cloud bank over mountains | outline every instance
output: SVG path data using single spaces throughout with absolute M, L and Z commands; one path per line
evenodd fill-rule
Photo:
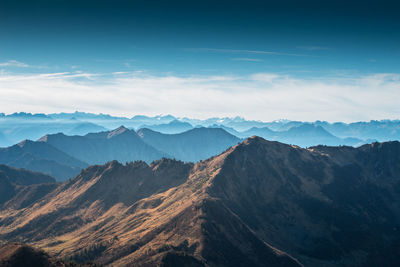
M 232 116 L 239 115 L 247 118 L 267 121 L 282 118 L 294 120 L 306 120 L 349 121 L 380 119 L 399 119 L 400 109 L 398 98 L 400 90 L 400 75 L 391 73 L 383 74 L 374 74 L 348 78 L 347 76 L 317 78 L 301 78 L 273 73 L 256 73 L 251 75 L 181 76 L 173 74 L 153 75 L 146 72 L 90 73 L 78 71 L 74 72 L 30 74 L 15 74 L 3 71 L 0 75 L 0 105 L 4 113 L 11 113 L 20 110 L 45 113 L 80 110 L 88 112 L 102 112 L 127 116 L 140 113 L 151 115 L 168 113 L 183 116 L 202 118 L 217 116 Z

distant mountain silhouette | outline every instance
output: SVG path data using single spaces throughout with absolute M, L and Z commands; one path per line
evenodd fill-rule
M 193 126 L 189 123 L 180 121 L 175 119 L 175 120 L 165 124 L 148 125 L 144 125 L 140 128 L 145 128 L 162 133 L 168 134 L 172 134 L 181 133 L 189 130 L 193 128 Z
M 348 124 L 340 122 L 334 123 L 330 123 L 318 121 L 314 122 L 315 125 L 319 125 L 323 127 L 333 134 L 339 137 L 344 138 L 349 137 L 353 137 L 366 140 L 370 139 L 382 141 L 400 140 L 400 120 L 387 120 L 375 121 L 373 120 L 368 122 L 356 122 Z
M 259 137 L 252 137 L 216 156 L 195 164 L 189 164 L 165 158 L 149 165 L 143 161 L 123 165 L 115 161 L 99 166 L 92 166 L 82 171 L 80 175 L 62 184 L 32 205 L 24 209 L 0 209 L 0 239 L 11 241 L 18 239 L 31 242 L 64 258 L 70 258 L 77 261 L 92 260 L 102 264 L 118 266 L 155 266 L 159 265 L 176 266 L 304 266 L 394 266 L 400 265 L 399 246 L 400 235 L 398 231 L 400 208 L 399 178 L 400 174 L 400 142 L 375 143 L 357 148 L 317 146 L 305 149 L 276 142 L 267 141 Z
M 275 131 L 271 130 L 267 127 L 261 128 L 256 128 L 254 127 L 244 132 L 239 133 L 239 136 L 244 137 L 249 137 L 254 135 L 262 137 L 268 140 L 274 140 L 285 143 L 290 144 L 294 144 L 302 147 L 306 147 L 313 146 L 321 144 L 334 146 L 341 145 L 348 145 L 357 146 L 365 143 L 364 141 L 356 138 L 344 138 L 344 139 L 337 137 L 330 133 L 321 126 L 313 124 L 300 124 L 299 126 L 295 126 L 291 127 L 287 130 L 281 131 Z
M 304 147 L 321 144 L 330 145 L 336 145 L 340 144 L 341 140 L 337 137 L 333 135 L 320 126 L 316 126 L 311 124 L 304 124 L 299 126 L 290 128 L 290 129 L 284 132 L 280 133 L 278 141 L 285 143 L 294 144 Z
M 88 165 L 84 162 L 74 158 L 50 145 L 43 142 L 37 142 L 26 140 L 14 146 L 4 148 L 0 148 L 0 164 L 5 164 L 19 168 L 23 168 L 48 174 L 54 177 L 58 180 L 65 180 L 78 174 L 80 170 Z
M 1 118 L 0 119 L 0 147 L 6 147 L 20 142 L 26 139 L 35 140 L 47 134 L 52 134 L 62 132 L 71 135 L 83 135 L 92 132 L 98 132 L 108 130 L 104 127 L 90 122 L 80 121 L 76 119 L 57 120 L 46 116 L 20 115 L 18 116 L 9 116 Z
M 21 119 L 37 119 L 41 120 L 46 119 L 51 119 L 50 117 L 45 114 L 41 113 L 31 114 L 33 113 L 20 112 L 16 112 L 14 113 L 2 116 L 0 116 L 4 118 Z
M 47 135 L 38 140 L 41 143 L 48 144 L 78 159 L 86 162 L 90 164 L 103 164 L 109 161 L 116 160 L 123 163 L 138 160 L 149 162 L 156 160 L 168 155 L 154 148 L 143 141 L 134 130 L 130 130 L 122 126 L 112 131 L 107 131 L 96 133 L 91 133 L 84 136 L 68 136 L 60 133 L 58 134 Z
M 65 134 L 70 135 L 84 135 L 88 133 L 91 133 L 105 131 L 108 129 L 93 123 L 83 122 L 78 124 L 69 130 L 66 131 Z
M 195 162 L 197 161 L 206 159 L 222 152 L 231 146 L 236 145 L 240 140 L 240 139 L 219 128 L 194 128 L 194 129 L 178 134 L 164 134 L 147 129 L 140 129 L 138 132 L 139 135 L 145 142 L 161 151 L 163 151 L 174 158 L 179 160 Z
M 245 138 L 253 136 L 259 136 L 265 138 L 263 139 L 272 140 L 276 140 L 278 137 L 280 133 L 271 130 L 267 127 L 260 128 L 254 127 L 253 127 L 248 130 L 243 132 L 238 133 L 237 136 L 243 137 Z
M 240 132 L 239 132 L 233 128 L 232 127 L 228 127 L 220 124 L 214 124 L 210 126 L 207 127 L 210 128 L 220 128 L 235 136 L 240 137 L 247 137 L 247 134 L 244 134 L 244 135 Z M 197 128 L 201 128 L 203 126 L 197 126 Z

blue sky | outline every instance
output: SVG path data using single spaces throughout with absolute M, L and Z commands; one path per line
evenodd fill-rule
M 177 113 L 181 115 L 203 117 L 207 115 L 239 115 L 263 120 L 285 118 L 311 120 L 317 112 L 322 116 L 318 119 L 337 120 L 349 120 L 391 118 L 400 117 L 394 103 L 387 103 L 385 107 L 360 104 L 354 115 L 354 98 L 364 97 L 366 92 L 353 90 L 353 95 L 346 96 L 341 89 L 347 86 L 358 86 L 366 80 L 379 79 L 367 85 L 376 93 L 375 98 L 381 97 L 390 99 L 399 95 L 397 76 L 400 72 L 400 32 L 399 5 L 394 1 L 274 1 L 111 1 L 98 0 L 13 1 L 0 0 L 0 72 L 4 81 L 0 85 L 0 95 L 4 112 L 20 111 L 41 112 L 65 111 L 77 109 L 88 111 L 130 115 L 134 113 Z M 268 99 L 268 93 L 282 85 L 285 79 L 290 90 L 302 90 L 298 84 L 308 84 L 314 88 L 317 83 L 339 88 L 330 101 L 307 107 L 300 104 L 284 102 L 286 95 L 282 94 L 275 101 L 282 102 L 283 108 L 274 112 L 260 104 L 257 110 L 251 110 L 251 103 L 243 103 L 243 108 L 232 109 L 215 106 L 202 110 L 202 103 L 193 101 L 192 97 L 202 97 L 196 93 L 181 99 L 181 95 L 169 94 L 169 99 L 159 99 L 159 103 L 146 98 L 146 89 L 157 95 L 156 87 L 147 86 L 169 77 L 189 80 L 191 85 L 196 78 L 213 80 L 216 76 L 241 82 L 221 85 L 220 79 L 211 86 L 228 94 L 240 83 L 242 91 L 257 87 L 260 99 Z M 116 103 L 109 103 L 112 108 L 104 107 L 105 99 L 99 99 L 89 105 L 58 101 L 52 106 L 39 102 L 38 106 L 25 104 L 33 102 L 32 96 L 26 94 L 19 83 L 22 74 L 29 78 L 31 90 L 40 95 L 46 93 L 41 89 L 44 75 L 51 75 L 61 83 L 66 80 L 76 89 L 83 83 L 91 88 L 84 97 L 89 97 L 97 92 L 107 84 L 120 84 L 120 75 L 145 79 L 147 88 L 131 88 L 133 97 L 138 96 L 141 100 L 139 109 L 136 102 L 127 103 L 125 108 L 118 108 L 118 102 L 130 94 L 112 93 Z M 256 82 L 251 78 L 258 74 L 275 75 L 274 84 Z M 172 106 L 181 102 L 176 100 L 190 101 L 192 109 L 187 110 L 184 104 L 179 110 L 163 105 L 170 100 Z M 57 88 L 53 83 L 54 93 L 66 94 L 64 87 Z M 207 97 L 218 96 L 217 92 L 203 91 Z M 318 92 L 321 100 L 326 94 L 321 86 Z M 308 92 L 304 92 L 302 101 L 309 101 Z M 385 77 L 385 86 L 381 85 L 381 77 Z M 387 89 L 388 83 L 398 89 Z M 338 106 L 345 111 L 337 113 Z M 237 104 L 234 98 L 230 104 Z M 294 109 L 292 113 L 284 110 Z M 340 96 L 345 99 L 340 103 Z

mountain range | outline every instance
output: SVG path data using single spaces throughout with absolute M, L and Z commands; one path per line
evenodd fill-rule
M 74 176 L 84 167 L 95 164 L 103 164 L 109 161 L 116 160 L 122 163 L 138 160 L 142 160 L 148 163 L 163 157 L 173 158 L 187 162 L 196 162 L 216 155 L 246 138 L 253 136 L 259 136 L 266 139 L 306 147 L 322 144 L 333 146 L 344 145 L 357 147 L 377 140 L 365 140 L 350 137 L 340 138 L 332 134 L 323 127 L 329 128 L 322 122 L 315 123 L 281 122 L 292 126 L 278 130 L 272 130 L 268 127 L 253 127 L 245 131 L 240 132 L 231 127 L 213 124 L 207 127 L 191 127 L 190 123 L 179 121 L 175 119 L 167 123 L 162 123 L 149 128 L 142 128 L 136 131 L 122 126 L 112 130 L 88 133 L 83 135 L 67 135 L 63 133 L 47 134 L 35 141 L 26 140 L 12 146 L 0 149 L 0 163 L 46 173 L 53 176 L 58 180 L 65 180 Z M 23 115 L 13 116 L 19 118 L 29 117 L 41 121 L 45 118 L 51 121 L 60 117 L 51 118 L 46 115 Z M 92 122 L 87 122 L 79 126 L 82 133 L 96 128 Z M 279 122 L 275 122 L 269 126 L 276 129 Z M 149 121 L 148 117 L 138 117 L 142 121 Z M 161 121 L 174 118 L 172 116 L 166 118 L 162 117 Z M 168 133 L 157 132 L 153 129 L 161 130 Z M 236 118 L 235 123 L 241 122 Z M 103 114 L 104 118 L 110 118 Z M 183 132 L 179 132 L 186 129 L 190 129 Z
M 224 130 L 219 128 L 206 128 L 202 127 L 189 130 L 185 132 L 177 134 L 163 134 L 146 128 L 138 130 L 139 135 L 143 141 L 158 149 L 167 153 L 176 159 L 188 162 L 196 162 L 217 155 L 230 147 L 235 145 L 241 141 L 240 139 L 235 136 L 230 134 Z
M 65 180 L 76 175 L 84 168 L 88 166 L 88 164 L 75 158 L 44 142 L 37 142 L 26 140 L 25 141 L 7 148 L 0 148 L 0 164 L 5 164 L 19 168 L 24 168 L 29 170 L 42 172 L 57 178 L 57 180 Z
M 315 146 L 320 144 L 324 145 L 335 146 L 342 145 L 355 146 L 359 146 L 367 142 L 372 142 L 377 140 L 369 140 L 365 141 L 357 138 L 340 138 L 332 134 L 319 125 L 311 124 L 300 124 L 300 125 L 292 127 L 286 130 L 278 131 L 274 131 L 266 127 L 260 128 L 254 127 L 246 131 L 237 133 L 237 135 L 244 138 L 254 136 L 254 135 L 262 137 L 269 140 L 274 140 L 285 143 L 290 144 L 294 144 L 303 147 Z
M 138 160 L 142 160 L 150 162 L 168 155 L 145 143 L 134 130 L 130 130 L 122 126 L 111 131 L 107 131 L 96 133 L 92 133 L 82 136 L 68 136 L 61 133 L 57 134 L 46 135 L 39 139 L 38 141 L 52 146 L 66 153 L 71 156 L 87 163 L 91 165 L 96 164 L 103 164 L 109 161 L 117 160 L 123 163 Z
M 58 184 L 54 189 L 24 208 L 14 207 L 0 210 L 0 238 L 9 242 L 16 241 L 32 244 L 53 256 L 78 262 L 92 261 L 102 264 L 117 266 L 340 266 L 398 266 L 400 262 L 400 234 L 398 230 L 400 222 L 400 142 L 373 143 L 356 148 L 347 146 L 317 146 L 306 149 L 253 136 L 218 155 L 196 163 L 189 163 L 165 158 L 149 163 L 138 161 L 124 164 L 114 161 L 86 168 L 77 176 L 63 183 Z
M 145 125 L 141 126 L 141 128 L 144 128 L 152 130 L 156 132 L 158 132 L 166 134 L 176 134 L 188 131 L 194 128 L 191 124 L 187 122 L 183 122 L 176 119 L 168 123 L 161 124 Z
M 90 165 L 101 164 L 115 160 L 123 163 L 141 160 L 148 163 L 165 157 L 178 159 L 186 162 L 203 160 L 220 153 L 238 143 L 240 139 L 219 128 L 196 128 L 180 134 L 163 134 L 146 129 L 142 129 L 137 132 L 122 126 L 113 130 L 87 134 L 83 136 L 70 136 L 60 133 L 46 135 L 36 141 L 26 140 L 10 147 L 0 149 L 0 164 L 5 164 L 16 167 L 42 172 L 50 175 L 61 181 L 74 177 L 84 168 Z
M 98 114 L 79 112 L 69 113 L 35 114 L 21 112 L 7 115 L 0 113 L 0 147 L 6 147 L 20 142 L 25 139 L 36 140 L 47 134 L 62 133 L 66 135 L 84 135 L 91 133 L 109 131 L 123 125 L 128 128 L 138 130 L 144 128 L 166 134 L 176 134 L 200 127 L 221 128 L 240 138 L 245 138 L 263 134 L 264 138 L 295 144 L 300 146 L 331 145 L 349 145 L 356 146 L 377 141 L 383 142 L 388 141 L 400 140 L 400 120 L 386 120 L 348 123 L 338 122 L 331 123 L 326 121 L 304 122 L 300 121 L 280 120 L 268 122 L 249 120 L 240 117 L 226 118 L 212 118 L 206 119 L 178 118 L 171 115 L 158 115 L 153 117 L 141 115 L 137 115 L 130 118 L 112 116 L 105 114 Z M 304 132 L 298 135 L 310 135 L 310 138 L 298 137 L 289 132 L 291 128 L 300 127 Z M 321 130 L 313 130 L 310 125 L 317 129 L 323 128 L 330 136 L 320 137 Z M 312 138 L 314 134 L 317 134 L 316 138 Z

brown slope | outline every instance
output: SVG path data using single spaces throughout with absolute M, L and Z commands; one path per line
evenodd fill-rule
M 96 166 L 86 169 L 82 174 L 58 188 L 36 206 L 22 211 L 6 212 L 0 213 L 1 236 L 8 239 L 20 238 L 37 244 L 53 254 L 78 260 L 95 260 L 104 264 L 150 266 L 161 264 L 167 266 L 178 262 L 189 265 L 226 266 L 299 266 L 298 262 L 286 254 L 270 246 L 261 240 L 233 213 L 219 200 L 214 200 L 206 193 L 206 189 L 218 173 L 228 152 L 224 154 L 193 166 L 170 160 L 163 160 L 149 166 L 143 163 L 139 163 L 123 166 L 115 162 L 102 166 Z M 150 188 L 147 194 L 138 195 L 140 191 L 134 185 L 144 187 L 155 183 L 159 185 Z M 117 189 L 119 184 L 125 188 Z M 132 187 L 128 187 L 131 179 Z
M 167 261 L 171 257 L 180 258 L 190 256 L 191 262 L 208 266 L 300 266 L 297 262 L 287 255 L 271 247 L 256 237 L 252 231 L 234 214 L 218 200 L 213 200 L 206 194 L 205 189 L 217 174 L 225 154 L 195 166 L 186 183 L 162 193 L 143 200 L 130 208 L 129 215 L 108 226 L 104 230 L 120 229 L 123 234 L 118 236 L 118 241 L 114 241 L 109 250 L 101 259 L 104 263 L 112 263 L 117 265 L 128 265 L 133 262 L 138 265 L 151 266 Z
M 8 230 L 4 231 L 8 239 L 16 238 L 21 234 L 31 241 L 45 238 L 50 235 L 61 234 L 80 228 L 83 224 L 93 222 L 105 211 L 116 206 L 131 206 L 135 201 L 184 182 L 191 165 L 166 159 L 162 159 L 149 166 L 143 162 L 137 162 L 124 166 L 115 161 L 102 166 L 93 166 L 86 169 L 78 176 L 64 183 L 41 200 L 34 207 L 24 210 L 22 214 L 17 211 L 13 212 L 0 214 L 0 223 L 12 222 L 8 229 L 17 229 L 8 233 Z
M 140 162 L 124 166 L 115 162 L 86 169 L 77 177 L 65 183 L 35 205 L 22 210 L 0 212 L 0 233 L 3 238 L 12 239 L 18 237 L 37 244 L 53 254 L 80 260 L 95 260 L 101 263 L 119 266 L 130 265 L 145 266 L 183 264 L 195 266 L 283 266 L 300 265 L 297 261 L 280 250 L 286 251 L 308 266 L 399 266 L 400 236 L 397 230 L 400 222 L 400 166 L 400 142 L 394 142 L 371 145 L 349 150 L 345 147 L 304 149 L 253 137 L 218 156 L 194 165 L 188 165 L 171 160 L 165 160 L 149 165 Z

